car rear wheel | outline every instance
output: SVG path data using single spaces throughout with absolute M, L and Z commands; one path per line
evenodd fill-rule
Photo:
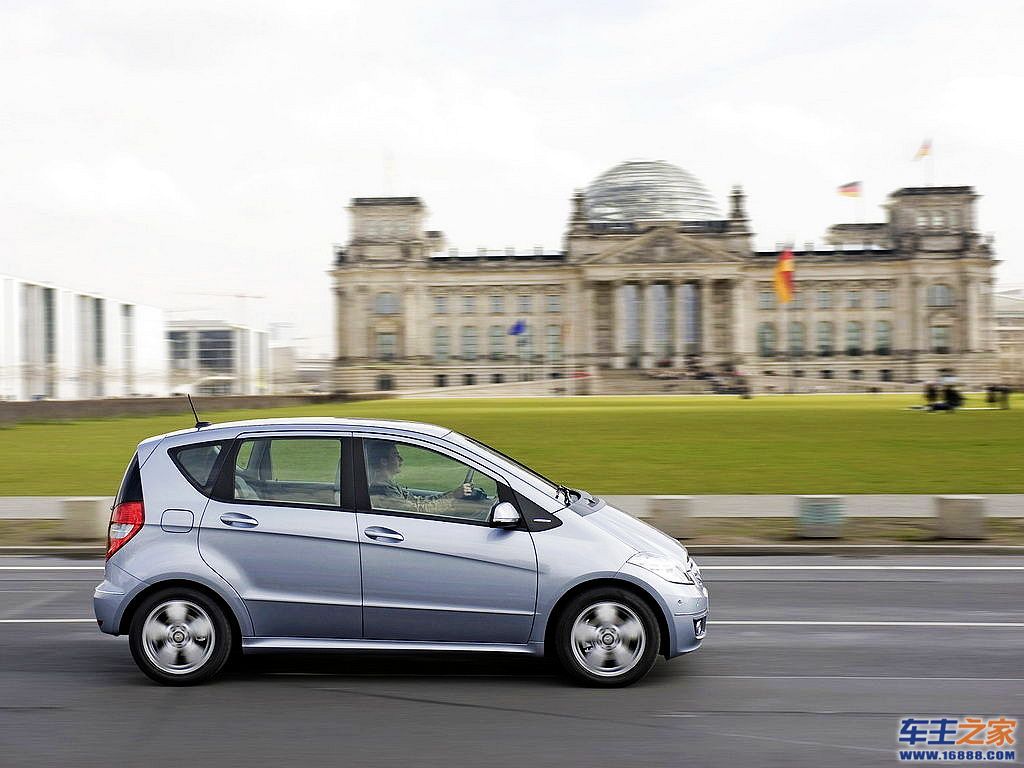
M 232 627 L 220 606 L 200 591 L 185 588 L 171 588 L 155 593 L 144 600 L 136 609 L 130 625 L 129 642 L 132 655 L 139 668 L 154 681 L 168 685 L 189 685 L 205 682 L 220 672 L 230 657 L 233 644 Z
M 555 653 L 563 669 L 578 682 L 597 687 L 618 687 L 632 684 L 646 675 L 654 665 L 660 645 L 660 630 L 655 615 L 644 601 L 629 591 L 611 588 L 587 591 L 573 599 L 560 614 L 555 631 Z

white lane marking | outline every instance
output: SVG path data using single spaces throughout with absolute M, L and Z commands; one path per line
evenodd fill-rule
M 809 626 L 854 627 L 913 627 L 936 628 L 1024 628 L 1024 622 L 967 622 L 915 621 L 829 621 L 807 620 L 770 620 L 766 621 L 752 620 L 709 620 L 709 625 L 750 626 Z
M 0 624 L 48 624 L 71 623 L 95 623 L 97 619 L 91 618 L 55 618 L 51 619 L 0 619 Z
M 1024 566 L 954 566 L 934 565 L 930 566 L 908 565 L 794 565 L 782 564 L 776 565 L 767 564 L 763 565 L 700 565 L 701 571 L 714 570 L 781 570 L 804 571 L 825 571 L 829 570 L 846 571 L 1024 571 Z
M 898 682 L 915 681 L 960 682 L 1004 682 L 1009 683 L 1024 682 L 1024 678 L 1016 678 L 1003 677 L 999 678 L 977 677 L 908 677 L 874 676 L 812 675 L 686 675 L 687 679 L 725 679 L 748 680 L 842 680 L 865 681 L 894 681 Z
M 104 566 L 0 566 L 0 570 L 9 571 L 73 571 L 104 570 Z

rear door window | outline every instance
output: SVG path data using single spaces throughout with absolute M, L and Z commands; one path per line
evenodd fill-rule
M 340 506 L 342 441 L 338 438 L 304 437 L 260 438 L 242 440 L 234 464 L 233 499 L 239 501 Z

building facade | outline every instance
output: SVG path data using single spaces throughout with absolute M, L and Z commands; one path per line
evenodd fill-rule
M 193 320 L 177 320 L 169 323 L 167 334 L 168 359 L 172 392 L 211 395 L 259 395 L 272 393 L 269 363 L 268 332 L 229 322 Z
M 1009 289 L 997 292 L 994 298 L 994 327 L 999 364 L 999 382 L 1014 386 L 1018 391 L 1024 390 L 1024 289 Z
M 163 313 L 160 309 L 57 286 L 0 275 L 0 399 L 15 400 L 40 399 L 85 399 L 102 397 L 165 396 L 168 392 Z
M 351 225 L 349 243 L 335 248 L 332 275 L 336 309 L 336 388 L 347 391 L 444 387 L 593 374 L 596 381 L 632 370 L 639 377 L 659 369 L 684 377 L 731 370 L 766 381 L 773 376 L 851 382 L 922 381 L 952 372 L 968 383 L 986 383 L 996 372 L 992 317 L 993 245 L 975 227 L 976 195 L 972 187 L 915 187 L 891 193 L 883 222 L 833 225 L 826 234 L 826 247 L 795 248 L 796 300 L 782 307 L 774 299 L 773 272 L 779 252 L 755 251 L 742 189 L 733 188 L 725 216 L 700 182 L 684 170 L 664 162 L 632 161 L 615 166 L 574 196 L 563 249 L 557 252 L 479 251 L 465 255 L 446 248 L 442 233 L 425 229 L 426 207 L 415 197 L 355 198 L 350 205 Z

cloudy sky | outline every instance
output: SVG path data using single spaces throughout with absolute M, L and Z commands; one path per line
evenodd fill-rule
M 923 164 L 910 160 L 923 138 L 933 138 L 935 183 L 975 185 L 980 194 L 981 229 L 996 234 L 1002 284 L 1024 285 L 1024 225 L 1015 199 L 1024 177 L 1024 142 L 1020 141 L 1024 68 L 1018 48 L 1024 5 L 1018 2 L 715 2 L 487 2 L 189 2 L 62 2 L 0 1 L 0 271 L 164 306 L 173 318 L 201 311 L 258 323 L 286 322 L 310 353 L 331 349 L 328 277 L 332 243 L 347 239 L 346 205 L 351 196 L 416 193 L 430 206 L 431 222 L 456 248 L 560 246 L 571 193 L 623 158 L 668 159 L 700 177 L 725 209 L 730 186 L 744 184 L 759 248 L 772 249 L 778 240 L 819 241 L 830 222 L 878 217 L 888 191 L 925 182 Z M 835 186 L 856 179 L 864 182 L 863 206 L 835 195 Z

